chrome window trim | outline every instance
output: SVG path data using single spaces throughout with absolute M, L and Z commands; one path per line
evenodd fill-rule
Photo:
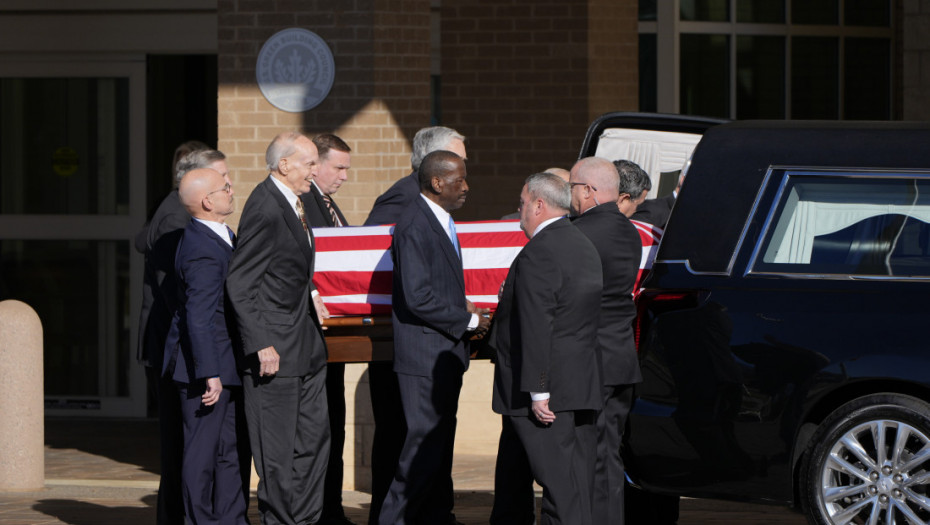
M 858 168 L 853 169 L 841 168 L 781 167 L 772 165 L 767 173 L 753 209 L 746 222 L 746 228 L 756 213 L 759 200 L 769 178 L 776 171 L 781 171 L 783 178 L 773 199 L 745 270 L 742 276 L 783 277 L 794 279 L 852 280 L 867 281 L 930 281 L 930 276 L 890 276 L 847 274 L 822 274 L 802 272 L 779 272 L 759 270 L 754 270 L 765 240 L 774 219 L 776 210 L 781 202 L 785 191 L 792 177 L 821 177 L 863 179 L 915 179 L 930 180 L 930 171 L 918 169 Z M 747 234 L 745 227 L 734 253 L 738 254 Z

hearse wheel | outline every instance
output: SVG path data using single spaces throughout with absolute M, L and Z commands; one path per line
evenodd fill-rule
M 801 498 L 805 513 L 811 523 L 825 525 L 888 525 L 921 524 L 930 522 L 930 405 L 914 397 L 888 393 L 882 393 L 856 399 L 842 406 L 826 418 L 813 437 L 801 471 Z

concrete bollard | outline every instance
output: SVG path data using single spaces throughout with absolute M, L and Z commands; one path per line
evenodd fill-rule
M 0 491 L 31 491 L 44 489 L 44 409 L 43 366 L 43 334 L 40 318 L 28 304 L 14 300 L 0 301 Z

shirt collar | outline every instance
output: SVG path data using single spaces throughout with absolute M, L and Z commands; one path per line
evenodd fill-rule
M 193 219 L 206 226 L 215 233 L 231 247 L 232 247 L 232 239 L 230 238 L 229 231 L 224 223 L 196 218 Z
M 533 233 L 533 237 L 534 237 L 547 226 L 560 219 L 564 216 L 560 216 L 548 219 L 539 224 Z
M 420 196 L 426 203 L 435 216 L 437 220 L 443 228 L 448 236 L 450 233 L 448 223 L 450 219 L 451 215 L 441 207 L 421 193 Z
M 273 175 L 269 173 L 269 177 L 284 197 L 296 214 L 298 213 L 297 209 L 296 202 L 299 197 L 287 186 Z

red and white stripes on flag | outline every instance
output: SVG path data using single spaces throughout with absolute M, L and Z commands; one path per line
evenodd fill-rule
M 392 266 L 390 249 L 393 226 L 365 226 L 361 227 L 315 228 L 316 258 L 314 282 L 331 314 L 335 316 L 390 314 Z M 497 295 L 512 262 L 527 241 L 519 226 L 519 221 L 456 222 L 456 228 L 461 247 L 467 298 L 480 307 L 496 309 Z M 647 224 L 634 222 L 643 240 L 643 254 L 640 274 L 651 266 L 661 231 Z
M 636 281 L 634 286 L 633 295 L 635 299 L 642 289 L 642 284 L 650 269 L 655 258 L 663 230 L 651 224 L 633 220 L 630 221 L 639 233 L 642 244 L 642 257 Z

